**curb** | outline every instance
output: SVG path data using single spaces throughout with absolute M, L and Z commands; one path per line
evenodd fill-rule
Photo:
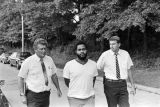
M 7 97 L 5 95 L 3 92 L 1 93 L 1 100 L 3 100 L 3 104 L 1 103 L 0 106 L 2 106 L 2 107 L 12 107 L 10 102 L 8 101 Z M 4 104 L 4 105 L 3 105 Z
M 160 89 L 151 87 L 145 86 L 139 84 L 135 84 L 136 89 L 144 91 L 151 93 L 157 94 L 160 95 Z M 103 79 L 103 78 L 98 76 L 97 78 L 96 76 L 96 80 L 101 81 L 102 83 Z M 127 86 L 130 87 L 131 87 L 131 85 L 128 81 L 127 83 Z

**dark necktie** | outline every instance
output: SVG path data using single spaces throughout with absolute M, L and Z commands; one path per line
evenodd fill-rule
M 120 71 L 119 67 L 118 58 L 117 57 L 118 53 L 115 53 L 116 65 L 116 75 L 117 79 L 120 79 Z
M 47 75 L 46 68 L 44 64 L 43 59 L 40 59 L 42 68 L 45 81 L 45 85 L 48 86 L 48 79 Z

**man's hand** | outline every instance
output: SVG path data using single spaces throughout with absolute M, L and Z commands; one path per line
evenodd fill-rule
M 26 96 L 22 95 L 24 96 L 21 96 L 21 99 L 23 104 L 27 104 L 27 101 Z
M 58 89 L 57 92 L 57 96 L 60 97 L 62 96 L 62 93 L 60 89 Z
M 136 93 L 136 88 L 133 84 L 131 87 L 131 92 L 129 93 L 135 95 Z

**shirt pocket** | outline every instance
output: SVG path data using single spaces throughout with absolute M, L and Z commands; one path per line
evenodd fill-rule
M 123 61 L 120 62 L 122 63 L 119 63 L 122 69 L 123 70 L 127 70 L 127 61 L 125 60 Z
M 47 75 L 51 77 L 52 76 L 54 71 L 52 70 L 54 70 L 53 66 L 49 65 L 46 66 L 47 74 Z

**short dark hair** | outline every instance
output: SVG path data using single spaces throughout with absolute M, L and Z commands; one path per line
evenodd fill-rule
M 74 49 L 75 52 L 77 49 L 78 45 L 84 45 L 87 50 L 88 48 L 88 47 L 86 43 L 87 42 L 82 41 L 78 41 L 75 46 Z
M 47 47 L 48 44 L 46 40 L 42 38 L 37 38 L 34 42 L 33 47 L 35 51 L 37 48 L 38 43 L 39 44 L 46 45 Z
M 117 41 L 117 43 L 120 43 L 120 37 L 116 35 L 117 36 L 111 36 L 109 39 L 109 41 Z

